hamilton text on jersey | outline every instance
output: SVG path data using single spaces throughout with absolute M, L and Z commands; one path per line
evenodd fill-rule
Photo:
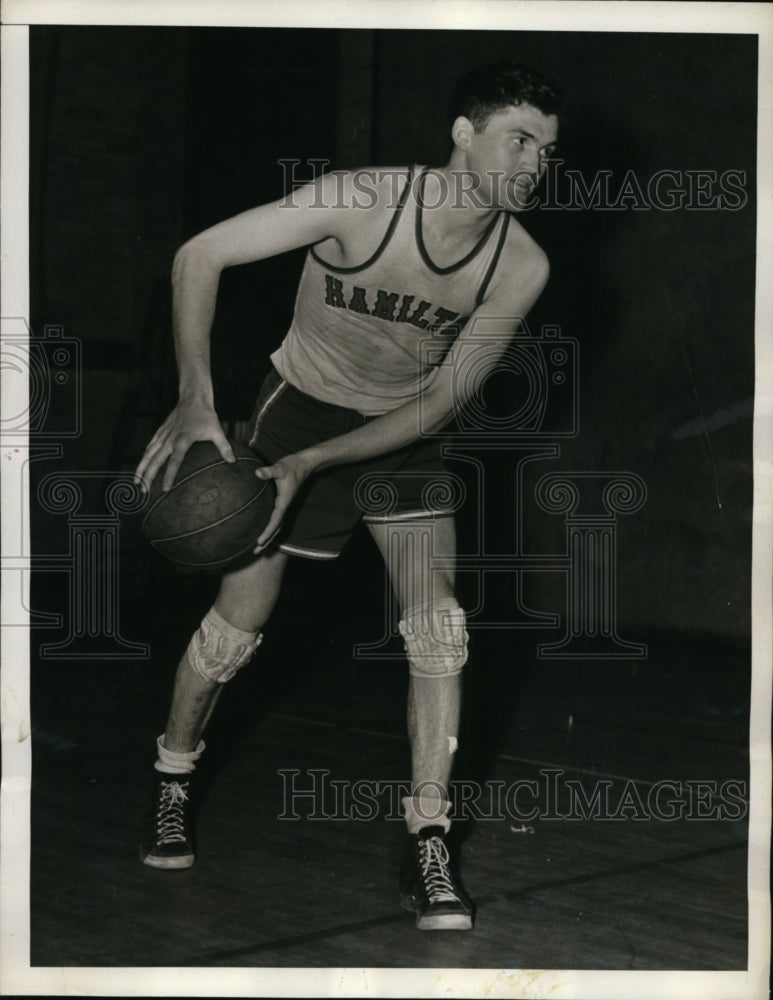
M 378 289 L 375 300 L 369 305 L 365 288 L 355 285 L 346 290 L 342 280 L 329 274 L 325 274 L 325 301 L 327 305 L 373 316 L 398 323 L 405 322 L 423 330 L 433 332 L 459 319 L 454 325 L 458 330 L 464 325 L 468 317 L 459 317 L 459 313 L 442 307 L 433 309 L 433 305 L 422 298 L 414 310 L 413 306 L 416 296 Z M 429 312 L 429 318 L 425 318 Z

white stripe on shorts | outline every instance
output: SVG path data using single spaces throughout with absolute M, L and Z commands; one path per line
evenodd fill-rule
M 287 387 L 287 383 L 283 378 L 266 400 L 257 415 L 255 423 L 255 428 L 248 444 L 249 447 L 253 447 L 256 443 L 261 422 L 268 409 L 276 400 Z
M 328 560 L 338 558 L 340 553 L 327 552 L 320 550 L 313 550 L 286 544 L 280 544 L 278 547 L 280 551 L 293 555 L 297 555 L 322 560 Z
M 424 509 L 412 512 L 402 512 L 397 514 L 375 515 L 364 515 L 362 519 L 364 523 L 386 523 L 396 521 L 412 520 L 451 516 L 455 513 L 454 509 L 429 510 Z

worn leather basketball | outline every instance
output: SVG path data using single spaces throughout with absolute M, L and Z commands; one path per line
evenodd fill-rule
M 236 458 L 235 464 L 226 462 L 212 442 L 195 442 L 187 452 L 171 490 L 163 492 L 161 488 L 165 466 L 160 469 L 152 482 L 141 530 L 159 553 L 179 564 L 206 569 L 220 568 L 247 556 L 253 549 L 272 512 L 276 492 L 273 480 L 261 480 L 255 476 L 255 469 L 266 464 L 245 444 L 230 442 Z

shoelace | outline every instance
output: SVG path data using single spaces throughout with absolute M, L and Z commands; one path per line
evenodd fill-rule
M 426 891 L 430 902 L 455 901 L 458 897 L 448 868 L 449 858 L 447 848 L 440 837 L 436 836 L 419 842 L 420 858 Z
M 183 804 L 188 801 L 186 787 L 177 782 L 163 782 L 161 798 L 157 822 L 158 840 L 160 844 L 182 841 L 186 839 L 184 828 L 183 811 Z

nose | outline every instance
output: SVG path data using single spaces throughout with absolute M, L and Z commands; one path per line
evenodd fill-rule
M 534 149 L 525 149 L 519 164 L 519 168 L 522 172 L 527 173 L 531 176 L 535 184 L 544 170 L 544 164 L 541 156 L 538 150 Z

